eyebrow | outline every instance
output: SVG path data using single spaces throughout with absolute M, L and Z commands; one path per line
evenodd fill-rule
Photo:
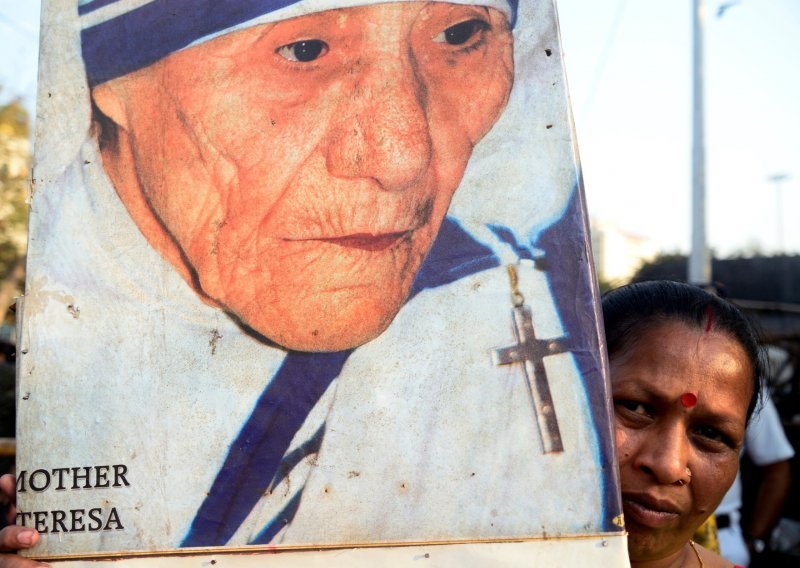
M 633 380 L 620 380 L 622 381 L 612 382 L 612 396 L 614 396 L 616 388 L 623 388 L 628 392 L 632 392 L 641 396 L 645 396 L 650 399 L 662 400 L 665 402 L 669 402 L 671 398 L 666 392 L 653 388 L 649 385 L 642 385 L 639 381 Z
M 454 3 L 448 8 L 448 13 L 452 13 L 454 11 L 465 8 L 471 8 L 477 11 L 482 11 L 487 17 L 490 16 L 489 7 L 484 5 L 464 4 L 460 4 Z M 438 3 L 437 1 L 436 1 L 426 3 L 427 6 Z

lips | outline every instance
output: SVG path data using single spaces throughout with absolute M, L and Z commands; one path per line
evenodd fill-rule
M 622 498 L 623 508 L 626 522 L 652 528 L 662 528 L 676 521 L 682 513 L 681 507 L 668 500 L 656 498 L 648 494 L 641 494 L 623 493 Z
M 366 233 L 354 234 L 336 238 L 313 239 L 321 242 L 325 242 L 348 248 L 354 248 L 369 251 L 380 251 L 385 250 L 394 246 L 403 240 L 410 237 L 411 231 L 379 234 L 370 234 Z

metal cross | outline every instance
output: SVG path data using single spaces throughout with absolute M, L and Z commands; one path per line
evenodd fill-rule
M 562 440 L 544 362 L 545 357 L 569 351 L 563 344 L 563 339 L 540 340 L 536 338 L 530 308 L 524 304 L 524 299 L 517 289 L 516 271 L 509 267 L 512 284 L 512 301 L 514 305 L 512 314 L 516 341 L 515 345 L 494 350 L 492 354 L 493 364 L 498 365 L 522 363 L 528 389 L 538 424 L 544 454 L 563 452 Z

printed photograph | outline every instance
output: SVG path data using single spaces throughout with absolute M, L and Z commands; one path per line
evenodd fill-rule
M 39 100 L 26 290 L 19 312 L 19 436 L 17 476 L 21 520 L 43 533 L 36 557 L 223 547 L 338 547 L 381 544 L 485 542 L 604 534 L 622 531 L 598 306 L 578 159 L 553 0 L 368 1 L 359 0 L 45 0 L 43 7 Z

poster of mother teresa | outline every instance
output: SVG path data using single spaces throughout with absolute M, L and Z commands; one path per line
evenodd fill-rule
M 21 520 L 43 532 L 38 556 L 201 547 L 310 547 L 535 539 L 620 533 L 618 497 L 593 273 L 553 1 L 461 0 L 454 2 L 342 0 L 47 0 L 43 10 L 40 100 L 27 286 L 21 327 L 19 493 Z

